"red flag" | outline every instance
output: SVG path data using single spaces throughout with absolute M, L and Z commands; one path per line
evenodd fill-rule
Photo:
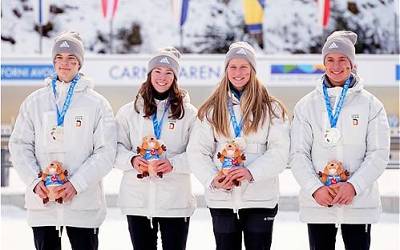
M 318 4 L 319 10 L 320 16 L 319 14 L 320 22 L 321 24 L 324 29 L 328 26 L 330 14 L 330 0 L 318 0 Z
M 102 0 L 102 13 L 104 18 L 114 18 L 118 5 L 119 0 Z

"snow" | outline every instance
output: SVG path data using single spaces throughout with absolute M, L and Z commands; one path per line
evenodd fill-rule
M 114 53 L 151 53 L 160 47 L 171 46 L 180 46 L 179 28 L 177 19 L 173 14 L 171 1 L 159 0 L 148 1 L 132 0 L 120 0 L 116 15 L 113 21 L 114 45 Z M 283 53 L 319 53 L 325 36 L 319 23 L 317 4 L 315 0 L 281 0 L 279 1 L 266 1 L 263 25 L 263 34 L 265 46 L 264 53 L 270 54 Z M 184 49 L 192 53 L 223 53 L 232 41 L 241 40 L 249 40 L 249 36 L 245 33 L 242 1 L 232 0 L 190 0 L 187 20 L 183 28 Z M 347 1 L 332 1 L 331 17 L 327 33 L 340 29 L 350 29 L 359 33 L 358 53 L 395 53 L 398 47 L 396 40 L 396 29 L 395 20 L 399 5 L 398 0 L 358 0 L 352 1 L 358 13 L 350 12 Z M 52 29 L 43 40 L 43 46 L 44 54 L 49 56 L 54 37 L 63 30 L 75 30 L 80 33 L 85 43 L 86 50 L 90 53 L 109 53 L 109 42 L 110 22 L 102 17 L 100 1 L 94 0 L 89 1 L 67 0 L 49 1 L 50 5 L 60 8 L 64 13 L 59 14 L 49 13 L 49 20 L 53 25 Z M 39 34 L 34 29 L 36 11 L 33 7 L 33 1 L 27 1 L 3 0 L 2 5 L 2 53 L 6 55 L 23 54 L 21 55 L 37 54 L 39 45 Z M 134 24 L 140 27 L 140 37 L 131 37 Z M 16 41 L 15 45 L 3 40 L 3 37 L 11 37 Z

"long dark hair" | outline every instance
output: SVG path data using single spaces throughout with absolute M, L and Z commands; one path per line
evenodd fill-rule
M 138 92 L 136 96 L 134 104 L 134 108 L 137 113 L 141 113 L 138 106 L 138 100 L 140 96 L 143 98 L 143 110 L 145 118 L 150 118 L 153 114 L 157 112 L 157 106 L 154 98 L 156 90 L 154 88 L 151 83 L 151 73 L 152 72 L 148 73 L 146 81 L 142 83 L 141 87 Z M 183 107 L 183 103 L 184 93 L 181 89 L 178 88 L 177 81 L 176 77 L 174 75 L 174 79 L 172 84 L 168 91 L 169 93 L 169 97 L 171 114 L 167 117 L 179 120 L 183 118 L 185 112 Z

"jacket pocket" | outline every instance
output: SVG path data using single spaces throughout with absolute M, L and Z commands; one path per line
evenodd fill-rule
M 94 185 L 96 186 L 90 187 L 85 191 L 77 195 L 72 199 L 71 204 L 71 209 L 76 210 L 92 210 L 99 209 L 101 206 L 103 202 L 102 192 L 100 186 L 98 185 Z
M 164 180 L 160 180 L 161 184 L 158 186 L 157 200 L 158 201 L 157 207 L 163 209 L 182 209 L 190 207 L 193 202 L 191 201 L 194 199 L 191 193 L 190 179 L 189 175 L 178 175 L 172 176 L 163 176 Z
M 27 186 L 27 191 L 25 195 L 25 207 L 26 209 L 35 210 L 42 210 L 46 209 L 46 207 L 43 203 L 43 200 L 31 190 L 34 188 L 28 187 Z
M 308 195 L 307 193 L 302 190 L 300 190 L 299 197 L 299 203 L 300 207 L 323 207 L 319 205 L 312 196 Z
M 362 193 L 355 196 L 352 202 L 349 206 L 349 207 L 354 208 L 375 208 L 379 207 L 380 203 L 380 197 L 378 189 L 376 182 L 372 187 L 367 189 L 363 192 Z
M 147 194 L 148 196 L 148 191 L 147 187 L 148 187 L 146 178 L 141 180 L 136 180 L 136 172 L 132 171 L 129 171 L 124 174 L 120 187 L 120 191 L 118 199 L 118 203 L 119 207 L 124 208 L 142 208 L 145 206 L 145 202 L 148 200 Z
M 256 181 L 252 183 L 249 183 L 247 187 L 244 191 L 242 197 L 243 201 L 263 201 L 272 200 L 278 196 L 279 192 L 279 183 L 277 178 L 273 178 L 265 180 L 258 182 Z
M 206 190 L 206 200 L 217 201 L 226 201 L 231 199 L 231 193 L 229 192 L 216 189 L 214 190 Z

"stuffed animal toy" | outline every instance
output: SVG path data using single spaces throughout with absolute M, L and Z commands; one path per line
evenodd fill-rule
M 245 155 L 243 154 L 241 149 L 238 143 L 237 144 L 234 140 L 226 143 L 220 152 L 217 153 L 217 157 L 220 161 L 222 164 L 221 169 L 219 174 L 225 175 L 226 176 L 231 168 L 236 167 L 243 167 L 243 163 L 246 159 Z M 235 180 L 232 181 L 235 186 L 239 186 L 239 181 Z M 223 179 L 219 181 L 222 183 Z
M 349 175 L 349 171 L 345 170 L 341 162 L 339 161 L 333 160 L 328 162 L 326 166 L 324 168 L 323 172 L 319 171 L 318 176 L 319 174 L 320 179 L 324 184 L 326 186 L 331 186 L 329 185 L 340 183 L 338 182 L 343 182 L 347 181 Z
M 157 176 L 161 178 L 163 177 L 163 173 L 161 172 L 155 173 L 152 166 L 151 167 L 151 162 L 155 160 L 159 160 L 161 155 L 167 150 L 165 145 L 159 142 L 155 137 L 151 136 L 145 136 L 142 141 L 141 147 L 137 147 L 137 153 L 141 155 L 145 160 L 149 161 L 150 166 L 141 173 L 136 176 L 140 179 L 149 176 Z
M 52 161 L 46 168 L 42 173 L 42 170 L 39 174 L 39 178 L 44 181 L 45 185 L 47 188 L 49 192 L 47 197 L 43 199 L 43 204 L 45 204 L 49 202 L 50 201 L 55 201 L 59 203 L 63 203 L 63 199 L 62 198 L 58 198 L 56 199 L 57 194 L 54 189 L 57 187 L 62 185 L 67 181 L 68 171 L 63 169 L 62 165 L 63 164 L 57 161 Z

